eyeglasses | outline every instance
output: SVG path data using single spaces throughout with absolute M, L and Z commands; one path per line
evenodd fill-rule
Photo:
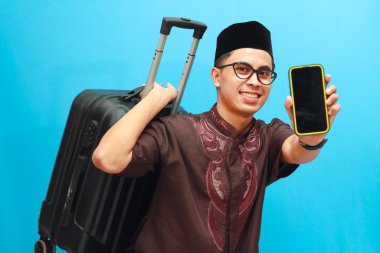
M 274 81 L 277 76 L 277 73 L 268 69 L 267 67 L 262 67 L 257 69 L 257 70 L 247 63 L 241 62 L 235 62 L 233 63 L 224 65 L 217 67 L 217 68 L 221 69 L 230 66 L 232 66 L 234 70 L 236 76 L 241 79 L 249 79 L 252 75 L 256 73 L 256 74 L 258 81 L 264 85 L 270 85 Z

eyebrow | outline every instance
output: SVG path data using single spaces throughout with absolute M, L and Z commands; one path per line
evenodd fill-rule
M 260 70 L 267 69 L 271 71 L 272 71 L 271 67 L 267 65 L 262 65 L 264 66 L 260 66 L 256 69 L 254 68 L 256 70 Z M 253 68 L 253 66 L 247 62 L 241 61 L 237 62 L 240 63 L 241 63 L 251 66 Z

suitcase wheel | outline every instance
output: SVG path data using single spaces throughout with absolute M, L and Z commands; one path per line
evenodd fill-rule
M 43 239 L 39 240 L 35 243 L 34 250 L 35 253 L 56 253 L 56 247 L 54 243 L 50 240 L 46 239 Z

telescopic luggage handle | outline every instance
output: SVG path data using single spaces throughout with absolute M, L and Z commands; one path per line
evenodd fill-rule
M 160 33 L 161 33 L 159 41 L 154 55 L 153 60 L 148 76 L 143 94 L 143 97 L 146 96 L 153 87 L 156 78 L 157 72 L 161 59 L 163 51 L 167 36 L 170 34 L 171 29 L 173 26 L 186 29 L 194 29 L 193 40 L 190 50 L 188 54 L 184 68 L 177 90 L 178 94 L 177 97 L 173 103 L 171 114 L 176 114 L 178 110 L 188 78 L 194 59 L 195 55 L 199 42 L 207 28 L 207 26 L 203 23 L 185 18 L 179 18 L 163 17 L 162 23 Z
M 203 23 L 189 19 L 185 18 L 176 18 L 164 17 L 162 21 L 161 30 L 161 34 L 169 35 L 171 30 L 173 26 L 186 29 L 194 29 L 194 32 L 193 37 L 198 39 L 202 39 L 203 35 L 207 28 L 207 26 Z

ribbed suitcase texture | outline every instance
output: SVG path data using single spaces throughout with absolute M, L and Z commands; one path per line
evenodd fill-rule
M 153 192 L 157 176 L 152 174 L 139 178 L 133 179 L 107 174 L 95 168 L 91 160 L 92 152 L 106 131 L 138 102 L 137 95 L 140 90 L 130 92 L 129 99 L 125 98 L 128 92 L 122 91 L 87 90 L 78 95 L 72 105 L 53 172 L 46 198 L 42 205 L 39 222 L 39 232 L 42 237 L 53 238 L 53 243 L 70 252 L 120 252 L 126 249 L 146 210 Z M 169 107 L 162 114 L 169 114 Z

